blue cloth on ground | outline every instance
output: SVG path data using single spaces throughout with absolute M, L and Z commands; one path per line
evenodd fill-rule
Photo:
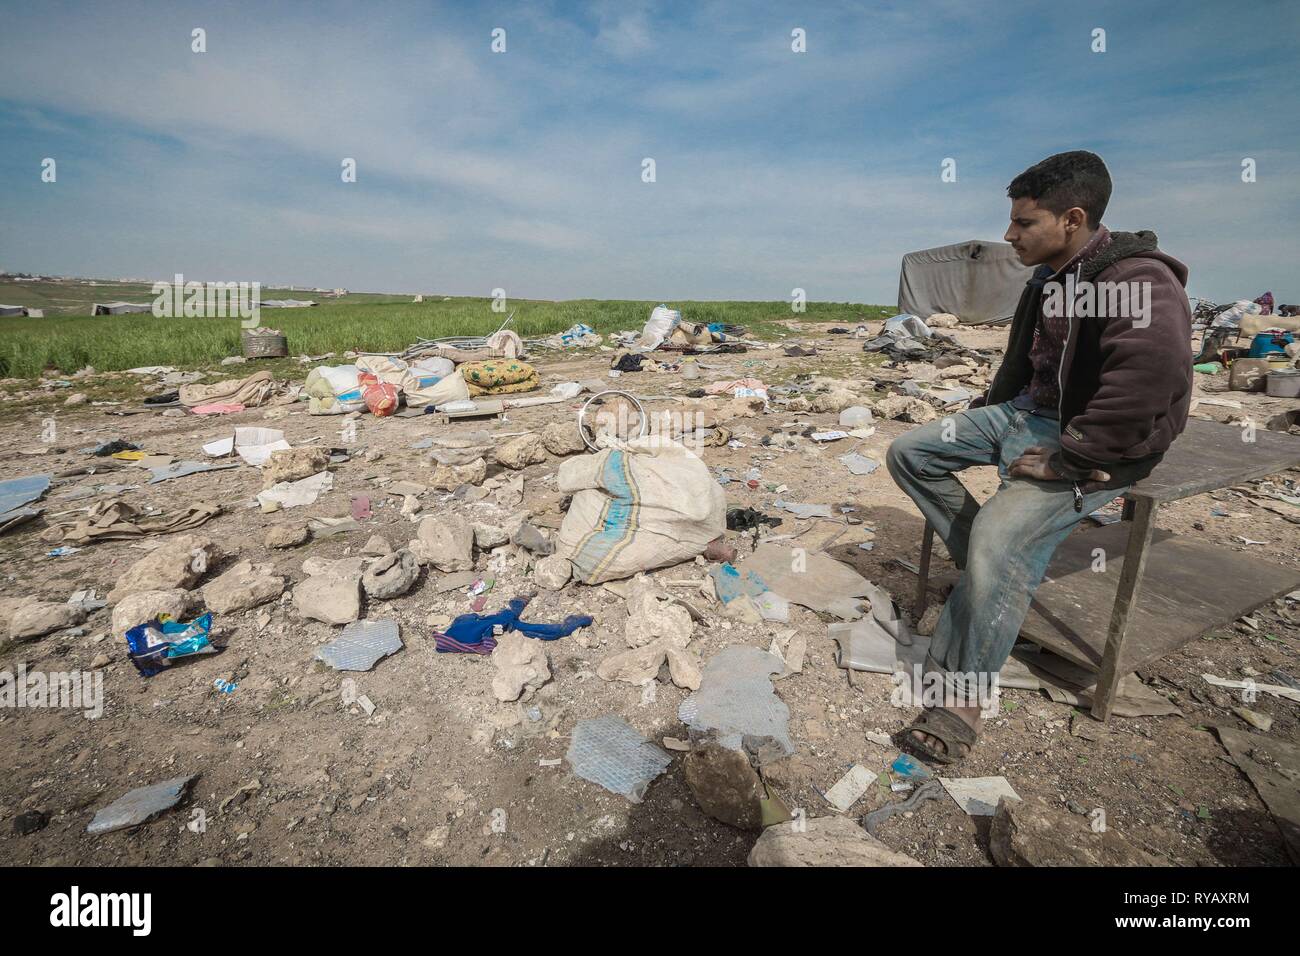
M 493 635 L 497 626 L 501 627 L 503 633 L 516 629 L 527 636 L 549 641 L 569 635 L 575 630 L 592 624 L 594 619 L 586 615 L 570 615 L 558 624 L 532 623 L 518 619 L 529 601 L 525 598 L 514 598 L 508 602 L 507 607 L 491 615 L 469 613 L 458 616 L 445 631 L 445 635 L 462 644 L 478 644 L 487 636 Z

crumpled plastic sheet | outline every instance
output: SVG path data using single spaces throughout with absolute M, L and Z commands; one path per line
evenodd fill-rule
M 822 518 L 832 518 L 831 510 L 829 505 L 791 502 L 776 499 L 773 506 L 794 514 L 801 519 L 805 519 L 817 517 Z
M 787 754 L 795 751 L 788 734 L 789 709 L 774 692 L 771 675 L 783 671 L 783 662 L 765 650 L 749 646 L 731 646 L 723 649 L 707 662 L 702 675 L 701 686 L 680 704 L 678 714 L 680 720 L 694 730 L 703 732 L 714 731 L 719 744 L 733 750 L 741 750 L 744 736 L 771 737 L 779 743 Z
M 855 475 L 869 475 L 879 467 L 879 462 L 855 452 L 839 456 L 838 460 L 846 465 L 850 472 Z
M 188 775 L 132 790 L 97 812 L 87 828 L 89 834 L 102 834 L 141 824 L 177 804 L 198 775 Z
M 576 776 L 595 783 L 636 803 L 642 802 L 650 783 L 666 769 L 672 758 L 662 749 L 648 741 L 622 718 L 612 715 L 577 721 L 566 756 Z
M 187 476 L 192 474 L 238 467 L 235 463 L 222 464 L 187 460 L 156 468 L 150 469 L 151 477 L 148 485 L 171 479 Z
M 0 482 L 0 516 L 5 516 L 12 511 L 16 511 L 25 505 L 40 498 L 47 490 L 51 482 L 51 475 L 35 475 Z
M 397 622 L 389 620 L 377 621 L 355 621 L 347 625 L 340 636 L 328 644 L 317 649 L 315 657 L 335 670 L 368 671 L 381 659 L 403 648 Z

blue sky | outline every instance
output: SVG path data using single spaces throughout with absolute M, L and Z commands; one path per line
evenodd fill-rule
M 1300 9 L 1296 3 L 1038 3 L 494 3 L 253 4 L 0 3 L 0 269 L 64 274 L 263 281 L 368 290 L 547 298 L 786 299 L 797 285 L 813 300 L 893 302 L 900 256 L 910 250 L 973 238 L 1000 238 L 1007 218 L 1006 183 L 1023 168 L 1055 150 L 1091 148 L 1106 158 L 1117 186 L 1105 221 L 1113 229 L 1153 228 L 1165 250 L 1190 264 L 1189 291 L 1222 301 L 1272 290 L 1281 302 L 1299 301 L 1296 225 L 1300 218 L 1300 73 L 1294 64 Z M 58 182 L 40 182 L 42 158 L 56 158 Z M 357 159 L 357 183 L 341 182 L 342 158 Z M 207 30 L 207 53 L 191 52 L 192 28 Z M 957 182 L 941 183 L 940 162 L 956 159 Z M 1257 182 L 1241 182 L 1242 158 L 1257 161 Z M 806 30 L 807 53 L 791 52 L 791 30 Z M 657 182 L 641 182 L 642 158 L 655 159 Z M 506 53 L 491 52 L 491 30 L 506 30 Z M 1106 29 L 1106 53 L 1090 52 L 1095 27 Z

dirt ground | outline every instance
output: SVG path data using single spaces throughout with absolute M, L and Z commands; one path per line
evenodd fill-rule
M 340 629 L 298 617 L 287 599 L 216 619 L 214 637 L 226 650 L 143 679 L 109 629 L 110 608 L 94 613 L 79 635 L 56 634 L 11 646 L 0 656 L 0 670 L 88 670 L 104 654 L 104 714 L 93 720 L 69 710 L 0 710 L 0 856 L 15 865 L 460 864 L 521 865 L 742 865 L 757 836 L 705 817 L 684 782 L 679 753 L 639 805 L 575 777 L 562 761 L 576 720 L 618 713 L 651 740 L 686 736 L 676 710 L 687 692 L 661 680 L 651 700 L 637 686 L 600 680 L 594 669 L 603 657 L 623 649 L 624 602 L 605 588 L 574 585 L 536 596 L 525 619 L 553 622 L 574 611 L 593 615 L 593 626 L 547 645 L 553 679 L 523 702 L 499 704 L 489 688 L 495 670 L 490 657 L 435 653 L 426 617 L 470 610 L 464 592 L 437 593 L 431 567 L 407 596 L 368 604 L 364 617 L 397 619 L 406 647 L 353 679 L 378 708 L 372 716 L 339 700 L 341 675 L 313 660 L 315 649 Z M 1111 734 L 1095 741 L 1071 734 L 1076 711 L 1037 692 L 1011 690 L 958 776 L 1005 775 L 1020 796 L 1038 795 L 1080 814 L 1103 807 L 1110 826 L 1160 860 L 1189 865 L 1287 864 L 1278 828 L 1246 777 L 1231 763 L 1210 725 L 1250 728 L 1230 709 L 1241 702 L 1205 683 L 1199 675 L 1300 674 L 1300 609 L 1281 600 L 1183 647 L 1140 674 L 1152 688 L 1176 702 L 1183 715 L 1110 720 Z M 265 563 L 299 583 L 305 558 L 354 556 L 373 533 L 402 546 L 416 531 L 383 484 L 403 478 L 428 483 L 432 467 L 412 443 L 438 429 L 426 418 L 359 418 L 350 461 L 334 466 L 334 488 L 313 505 L 268 515 L 249 505 L 262 482 L 251 466 L 181 478 L 125 492 L 125 501 L 169 510 L 200 499 L 224 504 L 226 511 L 199 529 L 232 555 L 211 576 L 241 557 Z M 890 441 L 914 425 L 879 420 L 873 437 L 784 450 L 761 446 L 757 439 L 791 422 L 833 428 L 836 413 L 792 412 L 774 404 L 766 414 L 728 423 L 745 447 L 709 447 L 701 452 L 710 469 L 762 470 L 759 489 L 737 480 L 723 485 L 728 504 L 774 513 L 772 485 L 787 485 L 786 500 L 854 504 L 864 525 L 785 517 L 776 533 L 801 534 L 806 547 L 876 541 L 858 567 L 906 604 L 916 577 L 892 561 L 918 559 L 921 516 L 883 469 L 853 477 L 836 458 L 854 449 L 881 462 Z M 856 762 L 879 770 L 898 752 L 866 740 L 866 732 L 895 733 L 915 712 L 891 706 L 888 675 L 858 674 L 852 686 L 835 663 L 825 617 L 793 605 L 789 624 L 738 624 L 705 605 L 709 626 L 696 625 L 696 641 L 705 660 L 730 643 L 767 647 L 774 632 L 789 625 L 808 637 L 804 671 L 773 685 L 788 708 L 795 753 L 772 768 L 769 778 L 787 802 L 813 818 L 834 813 L 821 794 Z M 293 445 L 316 436 L 338 447 L 340 418 L 313 417 L 300 405 L 214 417 L 110 416 L 102 406 L 57 407 L 59 441 L 36 456 L 47 408 L 9 411 L 0 432 L 0 480 L 86 464 L 81 448 L 120 437 L 178 458 L 202 458 L 201 446 L 241 424 L 280 427 Z M 791 338 L 824 350 L 813 357 L 786 357 L 780 350 L 700 357 L 701 380 L 685 383 L 676 373 L 629 373 L 608 383 L 644 395 L 680 395 L 709 381 L 755 376 L 773 386 L 809 371 L 868 387 L 874 372 L 857 339 L 791 323 Z M 47 557 L 39 520 L 0 537 L 0 597 L 64 601 L 76 589 L 96 588 L 102 598 L 145 550 L 124 540 L 92 544 L 67 557 Z M 1180 501 L 1160 513 L 1158 526 L 1300 569 L 1300 527 L 1236 491 Z M 990 865 L 987 818 L 971 818 L 945 797 L 882 825 L 881 840 L 928 865 Z M 188 801 L 145 826 L 97 837 L 84 832 L 93 812 L 132 788 L 189 773 L 199 774 Z M 361 531 L 327 537 L 287 550 L 269 550 L 262 541 L 272 526 L 347 514 L 352 495 L 370 495 L 375 511 Z M 543 386 L 606 376 L 610 352 L 535 355 Z M 505 434 L 572 420 L 579 401 L 513 411 L 488 427 Z M 558 515 L 554 456 L 525 470 L 524 507 Z M 79 488 L 129 480 L 130 467 L 112 476 L 85 476 L 50 490 L 46 514 L 87 507 L 95 498 L 61 501 Z M 1251 708 L 1274 719 L 1271 736 L 1297 741 L 1297 704 L 1261 694 Z M 533 589 L 526 568 L 513 565 L 497 576 L 486 610 Z M 1232 392 L 1260 420 L 1297 404 Z M 49 826 L 28 836 L 15 833 L 14 818 L 31 809 L 49 813 Z M 1006 332 L 961 330 L 956 337 L 977 348 L 1002 347 Z M 979 498 L 997 486 L 993 469 L 974 469 L 965 478 Z M 854 817 L 900 796 L 872 787 L 852 811 Z M 706 568 L 689 563 L 655 572 L 659 579 L 704 578 Z M 465 506 L 431 490 L 423 496 L 424 514 Z M 1204 405 L 1193 414 L 1225 420 L 1240 411 Z M 221 801 L 254 780 L 260 787 L 221 811 Z M 1198 395 L 1220 390 L 1225 382 L 1197 375 Z M 206 812 L 205 832 L 186 828 L 196 807 Z M 214 689 L 217 678 L 236 682 L 233 694 Z

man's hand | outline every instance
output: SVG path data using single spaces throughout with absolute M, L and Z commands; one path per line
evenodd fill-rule
M 1011 464 L 1009 471 L 1013 477 L 1024 477 L 1044 481 L 1060 480 L 1062 477 L 1050 464 L 1051 451 L 1041 446 L 1034 446 L 1029 448 Z M 1087 480 L 1108 481 L 1111 475 L 1098 469 L 1093 469 L 1089 475 Z

